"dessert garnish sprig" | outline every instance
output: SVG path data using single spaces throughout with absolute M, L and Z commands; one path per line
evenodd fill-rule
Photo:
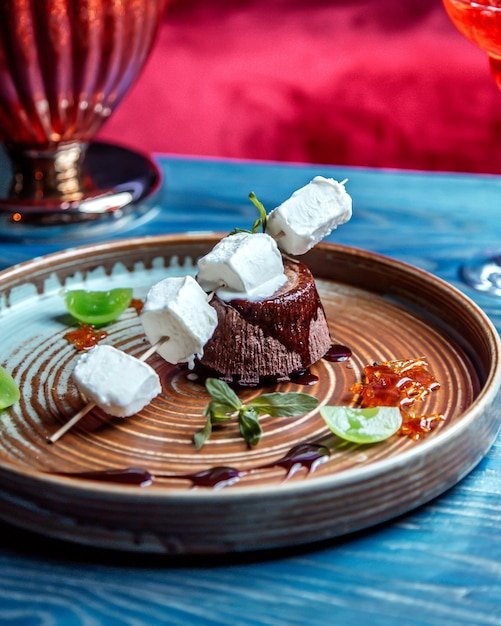
M 193 440 L 197 450 L 201 449 L 211 435 L 213 425 L 224 422 L 233 418 L 237 418 L 241 434 L 249 446 L 254 446 L 258 444 L 263 432 L 259 420 L 260 415 L 268 415 L 277 417 L 296 416 L 304 415 L 318 406 L 320 400 L 308 394 L 297 392 L 276 392 L 261 395 L 244 404 L 226 382 L 215 378 L 207 378 L 205 385 L 212 399 L 205 407 L 204 415 L 207 419 L 203 428 L 195 434 Z
M 267 214 L 266 210 L 264 206 L 257 198 L 254 192 L 250 192 L 248 197 L 251 201 L 258 209 L 260 216 L 254 223 L 251 229 L 236 228 L 231 231 L 228 236 L 239 233 L 249 233 L 253 234 L 257 233 L 261 229 L 262 233 L 266 231 Z

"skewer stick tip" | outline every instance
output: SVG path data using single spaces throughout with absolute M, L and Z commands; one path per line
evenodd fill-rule
M 88 413 L 96 406 L 95 402 L 91 401 L 86 404 L 78 413 L 74 415 L 72 419 L 71 419 L 61 427 L 48 438 L 48 443 L 53 444 L 59 439 L 69 430 L 81 419 Z

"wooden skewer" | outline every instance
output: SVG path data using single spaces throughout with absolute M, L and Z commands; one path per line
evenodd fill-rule
M 70 420 L 48 438 L 48 443 L 55 443 L 60 438 L 69 430 L 88 413 L 94 408 L 96 407 L 96 402 L 90 401 Z M 160 339 L 141 355 L 137 360 L 144 362 L 157 350 L 160 345 L 169 340 L 169 337 L 165 336 Z
M 138 360 L 143 362 L 147 360 L 151 355 L 155 353 L 159 346 L 169 339 L 169 337 L 163 337 L 154 344 L 149 347 L 139 358 L 138 356 Z
M 76 415 L 53 434 L 48 439 L 49 443 L 54 443 L 69 430 L 81 419 L 97 405 L 93 400 L 84 406 Z

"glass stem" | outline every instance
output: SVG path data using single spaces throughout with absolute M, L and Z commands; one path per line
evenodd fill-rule
M 12 184 L 10 192 L 12 198 L 19 199 L 35 199 L 41 202 L 55 198 L 61 201 L 71 202 L 80 200 L 84 195 L 86 189 L 84 172 L 82 170 L 82 163 L 85 155 L 86 145 L 78 142 L 57 145 L 53 150 L 44 150 L 27 148 L 11 145 L 6 146 L 12 162 L 13 172 Z

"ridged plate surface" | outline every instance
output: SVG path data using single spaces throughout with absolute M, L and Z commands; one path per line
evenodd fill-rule
M 461 292 L 426 272 L 370 252 L 322 243 L 302 259 L 313 271 L 329 323 L 333 343 L 348 345 L 354 354 L 348 361 L 335 363 L 323 360 L 310 369 L 319 381 L 310 386 L 287 382 L 264 390 L 303 391 L 315 395 L 322 404 L 349 404 L 354 398 L 348 389 L 361 378 L 363 366 L 374 361 L 425 357 L 441 387 L 416 409 L 421 413 L 444 413 L 446 420 L 419 442 L 399 435 L 377 445 L 358 446 L 340 441 L 331 435 L 317 411 L 299 418 L 261 418 L 264 434 L 259 445 L 249 450 L 232 422 L 218 429 L 200 452 L 195 451 L 191 437 L 203 424 L 202 412 L 209 398 L 200 382 L 155 355 L 147 361 L 160 373 L 163 391 L 147 408 L 129 419 L 108 419 L 96 409 L 53 446 L 46 439 L 84 405 L 70 378 L 77 352 L 64 336 L 71 326 L 61 295 L 62 288 L 102 289 L 132 285 L 135 297 L 143 299 L 150 285 L 169 275 L 194 274 L 197 259 L 214 245 L 218 237 L 201 235 L 141 238 L 83 247 L 28 262 L 0 273 L 0 363 L 11 372 L 22 390 L 22 401 L 0 414 L 0 517 L 7 521 L 52 536 L 96 546 L 147 552 L 190 553 L 243 551 L 304 543 L 337 536 L 381 522 L 423 504 L 455 484 L 478 463 L 493 443 L 499 426 L 500 346 L 497 333 L 483 312 Z M 148 347 L 136 311 L 132 308 L 107 328 L 107 343 L 138 356 Z M 287 479 L 283 466 L 272 466 L 298 444 L 321 443 L 330 449 L 330 458 L 310 472 L 303 466 Z M 144 487 L 64 476 L 68 474 L 130 467 L 146 469 L 156 478 Z M 236 483 L 220 488 L 194 486 L 185 476 L 219 466 L 229 466 L 245 472 Z M 247 388 L 238 393 L 244 401 L 264 391 Z

